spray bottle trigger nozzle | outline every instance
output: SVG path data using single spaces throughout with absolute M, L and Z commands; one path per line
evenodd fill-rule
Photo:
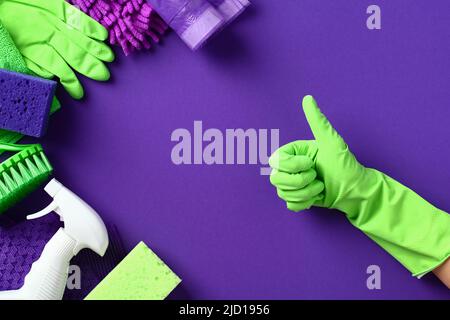
M 58 206 L 56 201 L 52 201 L 48 206 L 41 210 L 35 213 L 31 214 L 26 217 L 28 219 L 26 220 L 31 220 L 39 218 L 44 216 L 54 211 L 59 214 L 58 211 Z M 61 218 L 62 220 L 62 215 Z

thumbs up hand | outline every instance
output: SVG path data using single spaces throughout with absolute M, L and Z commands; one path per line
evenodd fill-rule
M 303 101 L 303 110 L 316 140 L 292 142 L 278 149 L 268 161 L 273 170 L 270 179 L 277 189 L 278 195 L 287 202 L 288 210 L 299 211 L 315 206 L 338 209 L 343 212 L 351 223 L 366 234 L 411 271 L 414 276 L 421 276 L 441 265 L 450 257 L 450 215 L 432 205 L 413 191 L 380 171 L 362 166 L 353 155 L 344 141 L 321 112 L 312 96 L 306 96 Z
M 281 147 L 271 156 L 269 163 L 273 170 L 270 179 L 271 183 L 277 188 L 278 196 L 286 201 L 288 209 L 297 212 L 315 206 L 340 209 L 341 205 L 349 201 L 357 200 L 351 192 L 354 187 L 363 177 L 366 170 L 355 158 L 344 141 L 321 112 L 312 96 L 306 96 L 303 100 L 303 110 L 316 140 L 301 140 L 290 143 Z

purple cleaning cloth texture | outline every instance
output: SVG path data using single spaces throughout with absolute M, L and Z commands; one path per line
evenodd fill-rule
M 3 215 L 0 224 L 0 291 L 20 289 L 23 286 L 25 277 L 30 271 L 32 265 L 40 256 L 46 244 L 62 225 L 57 215 L 48 215 L 38 219 L 27 221 L 27 220 L 16 222 Z M 104 257 L 101 257 L 89 250 L 83 250 L 71 260 L 71 265 L 79 267 L 80 273 L 80 285 L 72 288 L 66 288 L 64 299 L 71 300 L 82 300 L 126 255 L 120 236 L 115 226 L 107 224 L 108 233 L 110 242 L 109 246 Z
M 180 37 L 193 51 L 202 46 L 216 31 L 220 29 L 224 22 L 224 20 L 218 11 L 206 0 L 147 0 L 164 20 Z
M 109 31 L 109 42 L 113 45 L 120 45 L 127 56 L 132 52 L 151 48 L 151 41 L 158 43 L 161 37 L 168 28 L 167 24 L 163 21 L 152 7 L 144 0 L 66 0 L 70 3 L 74 5 L 100 23 Z
M 32 263 L 38 259 L 45 245 L 56 232 L 60 226 L 58 218 L 49 215 L 36 220 L 26 221 L 15 223 L 4 216 L 2 217 L 0 229 L 0 291 L 18 289 L 23 286 L 23 282 L 26 275 L 30 271 Z
M 0 70 L 0 128 L 30 136 L 37 137 L 43 136 L 46 130 L 51 107 L 56 87 L 56 82 L 54 81 L 1 69 Z

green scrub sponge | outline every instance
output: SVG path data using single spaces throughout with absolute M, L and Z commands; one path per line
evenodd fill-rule
M 164 300 L 181 281 L 179 277 L 150 249 L 147 246 L 144 242 L 140 242 L 97 286 L 84 300 Z
M 0 22 L 0 68 L 20 73 L 27 74 L 31 74 L 31 71 L 27 67 L 20 53 L 16 47 L 8 32 Z

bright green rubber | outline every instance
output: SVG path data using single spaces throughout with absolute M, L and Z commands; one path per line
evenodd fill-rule
M 15 44 L 23 56 L 28 68 L 41 77 L 48 78 L 54 75 L 58 77 L 61 83 L 72 97 L 79 99 L 85 94 L 80 83 L 72 68 L 84 75 L 95 80 L 104 81 L 109 79 L 110 75 L 108 70 L 103 61 L 110 62 L 115 58 L 111 49 L 103 42 L 108 36 L 107 30 L 100 24 L 73 6 L 62 0 L 0 0 L 0 18 L 2 23 L 11 36 Z
M 350 151 L 347 145 L 319 109 L 313 97 L 307 95 L 303 101 L 303 109 L 316 140 L 308 141 L 296 141 L 283 146 L 272 155 L 269 162 L 273 170 L 270 178 L 280 197 L 287 202 L 288 210 L 299 211 L 315 206 L 337 209 L 345 213 L 350 222 L 365 233 L 393 256 L 416 276 L 420 276 L 430 271 L 445 261 L 450 255 L 450 215 L 436 208 L 411 190 L 379 171 L 362 166 Z
M 0 164 L 0 215 L 20 201 L 47 181 L 53 170 L 51 165 L 45 155 L 42 148 L 39 144 L 23 145 L 0 143 L 0 151 L 18 152 Z

